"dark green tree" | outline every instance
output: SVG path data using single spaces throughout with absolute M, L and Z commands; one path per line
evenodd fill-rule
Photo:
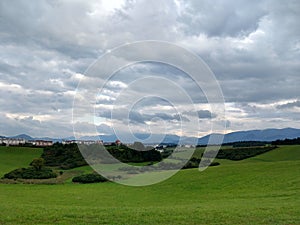
M 34 159 L 30 165 L 34 167 L 36 171 L 40 171 L 43 167 L 45 163 L 45 160 L 42 158 L 38 158 Z

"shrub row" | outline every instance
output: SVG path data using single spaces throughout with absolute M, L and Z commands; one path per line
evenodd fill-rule
M 106 178 L 100 175 L 95 173 L 90 173 L 92 174 L 86 174 L 74 177 L 72 180 L 72 182 L 79 183 L 96 183 L 109 181 Z
M 53 172 L 50 168 L 42 168 L 41 170 L 37 170 L 32 167 L 28 167 L 30 168 L 20 168 L 12 171 L 4 175 L 4 178 L 11 179 L 15 179 L 19 178 L 24 179 L 46 179 L 53 178 L 57 177 L 57 174 Z

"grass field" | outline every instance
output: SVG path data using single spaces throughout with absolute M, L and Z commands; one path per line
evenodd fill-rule
M 83 185 L 68 183 L 55 185 L 0 184 L 0 224 L 300 224 L 300 146 L 282 146 L 277 149 L 259 156 L 241 161 L 234 162 L 225 160 L 218 160 L 222 165 L 215 167 L 211 167 L 200 173 L 197 169 L 185 170 L 181 171 L 166 181 L 155 185 L 143 187 L 131 187 L 110 183 L 88 184 Z M 26 166 L 32 159 L 40 154 L 38 149 L 14 149 L 0 148 L 0 175 L 17 167 Z M 88 166 L 77 170 L 89 171 Z

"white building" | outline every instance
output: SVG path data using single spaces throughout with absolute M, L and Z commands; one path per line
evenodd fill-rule
M 25 142 L 25 139 L 17 138 L 1 138 L 0 140 L 0 144 L 4 144 L 3 143 L 7 145 L 8 146 L 15 146 L 23 144 L 25 144 L 26 140 Z
M 75 144 L 73 143 L 78 144 L 90 145 L 93 144 L 103 144 L 103 142 L 102 141 L 86 140 L 64 140 L 63 139 L 62 144 L 66 145 L 64 144 Z

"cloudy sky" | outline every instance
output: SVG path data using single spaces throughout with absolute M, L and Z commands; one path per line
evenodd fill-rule
M 132 0 L 50 1 L 17 1 L 1 0 L 0 8 L 0 135 L 13 135 L 24 133 L 37 137 L 47 136 L 54 137 L 73 136 L 72 115 L 73 101 L 78 83 L 86 78 L 85 70 L 99 57 L 120 45 L 145 40 L 158 40 L 172 43 L 187 49 L 202 58 L 217 78 L 225 99 L 226 119 L 212 112 L 203 92 L 196 86 L 187 74 L 172 66 L 161 63 L 142 62 L 118 70 L 105 85 L 101 92 L 96 97 L 96 108 L 93 120 L 82 111 L 81 119 L 73 121 L 77 128 L 88 135 L 91 127 L 96 127 L 100 134 L 109 134 L 114 129 L 123 132 L 136 132 L 169 133 L 189 136 L 196 129 L 201 136 L 210 132 L 212 122 L 227 125 L 227 132 L 239 130 L 292 127 L 300 128 L 300 73 L 300 2 L 296 0 L 281 1 L 277 0 L 254 1 L 212 0 L 170 0 L 156 1 Z M 147 97 L 131 103 L 129 110 L 124 103 L 128 98 L 127 92 L 134 96 L 138 93 L 144 93 Z M 191 96 L 193 104 L 183 99 L 186 93 Z M 137 77 L 144 78 L 143 83 L 136 84 Z M 199 124 L 199 128 L 193 127 L 195 119 Z M 175 87 L 187 91 L 181 93 Z M 149 95 L 150 91 L 156 95 Z

